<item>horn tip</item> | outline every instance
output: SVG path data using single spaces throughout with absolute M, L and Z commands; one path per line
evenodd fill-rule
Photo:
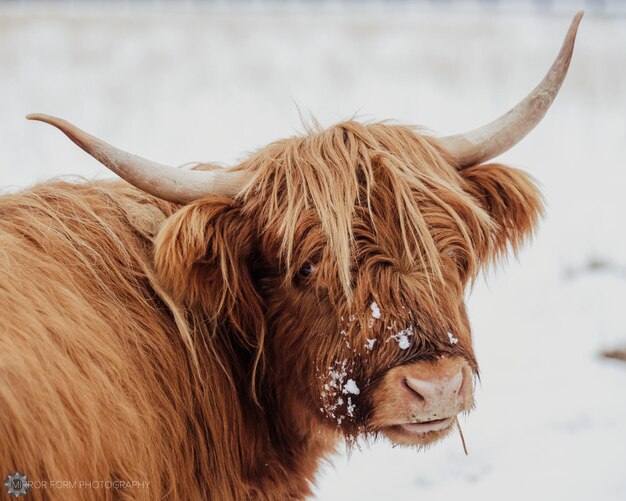
M 577 35 L 580 22 L 585 13 L 585 10 L 579 10 L 575 15 L 572 20 L 569 28 L 566 35 L 563 43 L 561 52 L 558 56 L 563 56 L 567 65 L 568 65 L 573 53 L 574 46 Z
M 55 119 L 51 116 L 46 114 L 36 113 L 29 113 L 31 114 L 27 114 L 25 118 L 28 120 L 47 122 L 49 123 Z
M 572 21 L 571 26 L 574 31 L 578 29 L 578 26 L 581 20 L 585 13 L 585 10 L 579 10 L 575 15 Z
M 32 113 L 25 116 L 27 120 L 39 121 L 51 125 L 64 131 L 69 128 L 72 128 L 72 125 L 65 120 L 54 116 L 40 113 Z

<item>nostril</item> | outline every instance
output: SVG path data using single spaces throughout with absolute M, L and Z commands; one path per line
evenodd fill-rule
M 463 371 L 459 371 L 452 377 L 448 379 L 434 379 L 430 380 L 417 378 L 407 375 L 403 377 L 403 382 L 407 389 L 411 392 L 413 397 L 426 404 L 433 404 L 437 402 L 445 402 L 449 400 L 455 400 L 464 393 L 464 375 Z
M 452 388 L 457 388 L 453 391 L 457 394 L 455 395 L 460 395 L 464 386 L 465 378 L 465 373 L 462 369 L 452 379 L 450 383 L 450 384 Z
M 425 401 L 426 400 L 424 396 L 416 389 L 416 385 L 414 383 L 415 380 L 410 381 L 414 384 L 409 384 L 407 377 L 403 377 L 403 383 L 406 388 L 412 393 L 414 397 L 421 401 Z
M 458 388 L 456 392 L 457 398 L 461 398 L 461 399 L 465 400 L 469 397 L 471 398 L 472 391 L 471 372 L 468 370 L 463 370 L 461 380 Z
M 433 381 L 407 376 L 405 378 L 405 384 L 407 387 L 418 400 L 426 405 L 429 405 L 439 399 L 441 391 L 440 390 L 440 386 L 437 381 Z

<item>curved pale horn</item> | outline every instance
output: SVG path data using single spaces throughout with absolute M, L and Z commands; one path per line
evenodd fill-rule
M 157 163 L 123 151 L 96 138 L 63 119 L 42 114 L 28 114 L 26 119 L 41 121 L 57 127 L 70 139 L 82 149 L 122 178 L 142 191 L 164 200 L 177 203 L 185 203 L 214 194 L 230 196 L 236 195 L 245 183 L 247 176 L 246 171 L 201 171 L 183 170 Z
M 527 135 L 541 120 L 553 102 L 566 76 L 572 55 L 578 26 L 585 11 L 580 11 L 574 16 L 558 56 L 542 81 L 526 98 L 501 117 L 490 123 L 467 133 L 440 138 L 439 142 L 450 155 L 458 169 L 490 160 L 511 148 Z

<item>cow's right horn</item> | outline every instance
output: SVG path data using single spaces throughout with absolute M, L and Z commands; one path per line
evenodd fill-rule
M 183 170 L 157 163 L 123 151 L 87 133 L 63 119 L 43 114 L 29 114 L 26 118 L 30 120 L 38 120 L 55 126 L 68 136 L 73 142 L 105 166 L 137 188 L 160 199 L 182 204 L 214 194 L 233 196 L 237 194 L 244 185 L 248 174 L 244 171 L 217 170 L 205 171 Z

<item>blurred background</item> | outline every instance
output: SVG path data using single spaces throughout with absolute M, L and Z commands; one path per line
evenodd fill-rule
M 526 139 L 498 160 L 528 170 L 542 185 L 548 212 L 531 246 L 477 283 L 467 297 L 481 375 L 476 410 L 462 422 L 470 454 L 466 458 L 457 435 L 423 453 L 382 444 L 338 455 L 318 474 L 317 500 L 448 500 L 460 496 L 468 500 L 626 500 L 626 364 L 600 354 L 626 344 L 626 2 L 616 0 L 574 1 L 565 0 L 401 1 L 370 2 L 344 1 L 212 1 L 54 2 L 0 1 L 0 187 L 9 192 L 58 175 L 75 174 L 91 179 L 112 175 L 52 128 L 23 120 L 29 111 L 60 115 L 119 147 L 171 165 L 204 160 L 230 165 L 272 140 L 302 132 L 302 117 L 315 116 L 324 126 L 353 116 L 364 121 L 391 119 L 400 123 L 419 124 L 446 135 L 484 124 L 507 110 L 539 82 L 555 56 L 574 12 L 585 7 L 570 73 L 551 111 Z

